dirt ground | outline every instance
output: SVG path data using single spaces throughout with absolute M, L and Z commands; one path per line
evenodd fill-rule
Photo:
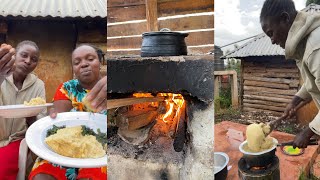
M 216 124 L 222 121 L 229 121 L 236 122 L 242 124 L 248 125 L 252 123 L 258 123 L 262 122 L 265 123 L 275 119 L 278 117 L 271 114 L 260 112 L 245 113 L 241 113 L 239 110 L 229 109 L 222 109 L 216 112 L 215 113 L 215 124 Z M 296 119 L 294 116 L 294 118 L 283 121 L 280 126 L 276 128 L 276 130 L 292 134 L 296 134 L 301 131 L 303 127 L 296 123 Z

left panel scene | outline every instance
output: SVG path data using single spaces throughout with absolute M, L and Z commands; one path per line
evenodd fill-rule
M 0 12 L 0 146 L 0 178 L 8 180 L 75 179 L 107 179 L 106 130 L 107 132 L 107 91 L 106 62 L 104 56 L 106 51 L 107 35 L 107 0 L 79 0 L 75 1 L 51 0 L 30 0 L 26 1 L 8 0 L 3 0 Z

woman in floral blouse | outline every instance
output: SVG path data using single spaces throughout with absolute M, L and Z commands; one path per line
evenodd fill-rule
M 84 44 L 77 47 L 72 54 L 72 64 L 74 73 L 76 78 L 60 84 L 53 99 L 54 103 L 54 110 L 50 112 L 50 117 L 55 118 L 57 113 L 61 112 L 76 111 L 83 111 L 90 112 L 90 110 L 83 105 L 82 99 L 88 94 L 87 98 L 96 111 L 100 113 L 106 114 L 107 81 L 107 76 L 101 78 L 100 71 L 101 62 L 103 59 L 103 55 L 102 51 L 89 44 Z M 100 180 L 107 179 L 107 167 L 93 168 L 80 168 L 66 167 L 51 163 L 38 157 L 29 176 L 29 180 L 51 180 L 49 179 L 68 180 L 85 179 Z

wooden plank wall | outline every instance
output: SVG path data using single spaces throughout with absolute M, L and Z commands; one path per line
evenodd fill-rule
M 107 52 L 107 30 L 106 32 L 107 25 L 105 20 L 96 20 L 94 21 L 80 21 L 76 22 L 77 32 L 77 40 L 76 45 L 78 45 L 84 43 L 88 43 L 93 45 L 99 48 L 104 52 Z
M 272 57 L 267 60 L 243 60 L 242 71 L 242 94 L 243 111 L 247 112 L 258 111 L 262 111 L 271 113 L 275 115 L 281 115 L 283 112 L 286 106 L 291 100 L 298 90 L 299 84 L 299 72 L 296 66 L 294 61 L 285 60 L 278 59 L 274 60 Z
M 186 40 L 189 55 L 196 54 L 203 54 L 208 52 L 213 49 L 214 39 L 214 33 L 213 29 L 214 25 L 214 18 L 213 13 L 209 14 L 203 14 L 199 16 L 191 16 L 175 18 L 171 16 L 179 15 L 183 15 L 199 13 L 214 12 L 214 0 L 134 0 L 108 0 L 108 21 L 107 28 L 108 44 L 107 42 L 108 55 L 139 55 L 142 41 L 142 33 L 153 31 L 157 31 L 163 28 L 168 28 L 174 31 L 186 31 L 190 33 Z
M 91 44 L 99 48 L 105 53 L 107 52 L 107 33 L 106 28 L 107 30 L 107 24 L 105 20 L 98 20 L 94 21 L 89 21 L 91 22 L 84 21 L 80 21 L 76 22 L 77 32 L 77 37 L 76 46 L 80 44 L 85 43 Z M 107 70 L 106 61 L 101 63 L 103 64 L 102 65 L 100 71 L 102 76 L 106 76 Z

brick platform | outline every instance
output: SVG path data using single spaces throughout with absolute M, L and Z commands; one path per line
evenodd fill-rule
M 238 179 L 238 168 L 237 164 L 239 159 L 244 155 L 239 151 L 238 147 L 245 138 L 246 125 L 235 123 L 228 121 L 224 121 L 215 125 L 214 131 L 215 129 L 215 142 L 214 152 L 223 152 L 227 153 L 230 159 L 228 166 L 232 166 L 228 173 L 227 180 L 234 180 Z M 317 158 L 317 146 L 309 146 L 302 155 L 298 156 L 288 156 L 282 153 L 278 146 L 276 153 L 280 161 L 280 167 L 281 179 L 298 179 L 300 173 L 300 169 L 307 170 L 310 166 L 311 160 Z M 274 131 L 269 135 L 275 138 L 280 142 L 278 143 L 287 142 L 293 140 L 294 135 L 276 131 Z M 233 138 L 228 138 L 228 136 L 233 136 L 237 133 L 237 139 Z M 243 137 L 240 135 L 243 134 Z

